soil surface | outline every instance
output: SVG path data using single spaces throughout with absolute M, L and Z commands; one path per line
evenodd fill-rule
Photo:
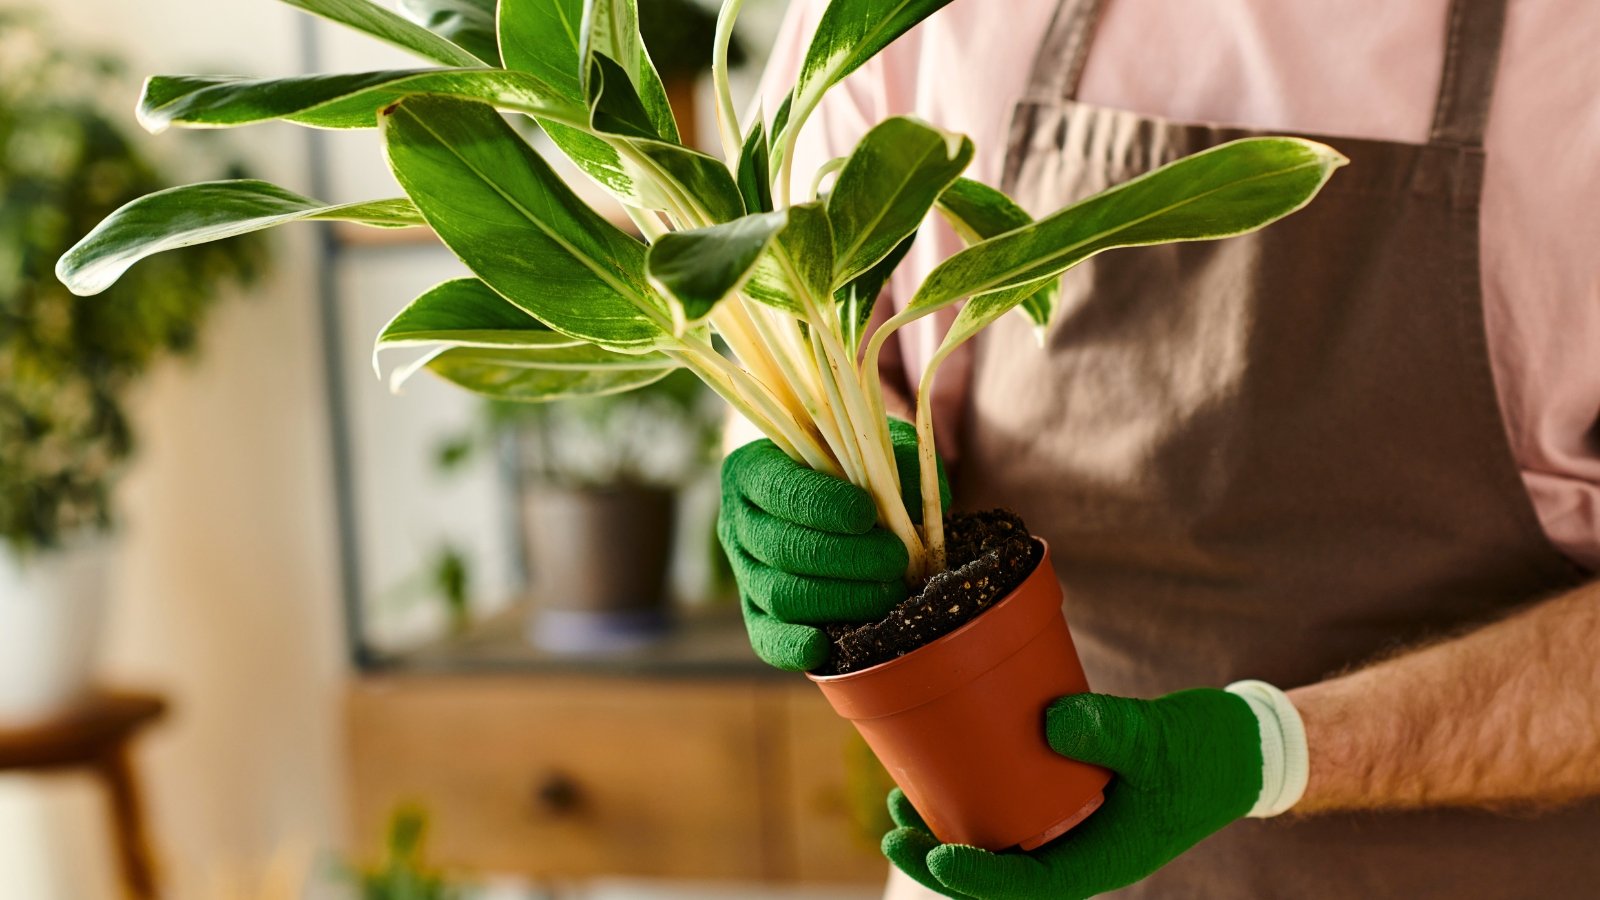
M 984 512 L 951 514 L 946 520 L 947 559 L 951 569 L 930 578 L 920 591 L 901 603 L 883 620 L 863 625 L 839 624 L 823 628 L 833 643 L 829 659 L 815 674 L 822 675 L 846 674 L 897 658 L 960 628 L 1023 582 L 1039 562 L 1041 551 L 1019 516 L 1004 509 Z

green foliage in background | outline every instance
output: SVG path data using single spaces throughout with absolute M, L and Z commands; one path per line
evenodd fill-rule
M 113 58 L 57 47 L 36 15 L 0 7 L 0 542 L 22 551 L 52 547 L 82 530 L 107 528 L 112 522 L 111 491 L 136 441 L 125 406 L 129 388 L 161 357 L 192 350 L 205 317 L 224 285 L 249 280 L 265 261 L 260 241 L 207 245 L 155 259 L 126 276 L 101 299 L 84 299 L 71 294 L 53 275 L 55 260 L 93 225 L 135 198 L 169 186 L 168 177 L 105 111 L 102 102 L 109 87 L 121 81 L 121 69 Z
M 460 900 L 462 892 L 426 863 L 425 854 L 428 825 L 427 815 L 419 806 L 403 806 L 395 812 L 390 822 L 385 856 L 377 866 L 359 873 L 360 893 L 361 900 Z
M 714 35 L 712 65 L 722 159 L 685 144 L 657 65 L 641 37 L 638 0 L 498 0 L 493 47 L 481 27 L 470 37 L 434 16 L 408 18 L 369 0 L 285 0 L 292 5 L 413 53 L 433 68 L 261 80 L 161 75 L 148 82 L 140 115 L 151 128 L 224 126 L 279 119 L 315 127 L 379 128 L 390 167 L 407 197 L 358 208 L 332 208 L 298 197 L 292 216 L 333 215 L 375 227 L 395 227 L 420 217 L 473 275 L 425 293 L 379 336 L 379 348 L 427 346 L 420 369 L 472 390 L 522 402 L 611 394 L 648 385 L 681 367 L 706 383 L 793 459 L 867 490 L 881 523 L 907 547 L 909 581 L 944 569 L 944 540 L 930 389 L 942 361 L 999 316 L 1018 309 L 1042 330 L 1055 318 L 1058 277 L 1098 253 L 1125 247 L 1229 237 L 1264 227 L 1308 204 L 1345 159 L 1326 145 L 1293 138 L 1248 138 L 1206 150 L 1034 220 L 999 191 L 962 178 L 976 151 L 969 139 L 911 117 L 893 117 L 871 128 L 847 159 L 797 180 L 797 138 L 829 90 L 951 0 L 832 0 L 824 10 L 787 102 L 756 116 L 739 116 L 727 76 L 733 30 L 745 0 L 723 0 Z M 80 292 L 99 290 L 104 272 L 183 243 L 274 225 L 288 219 L 241 208 L 197 218 L 182 191 L 139 200 L 115 214 L 61 261 L 60 277 Z M 877 375 L 879 353 L 898 328 L 964 300 L 967 304 L 920 380 L 917 422 L 923 504 L 920 524 L 905 506 Z M 931 211 L 951 218 L 970 245 L 936 268 L 885 326 L 864 333 L 880 289 Z M 624 207 L 631 230 L 590 207 L 504 116 L 529 115 L 576 167 Z M 230 189 L 282 208 L 281 188 L 236 184 Z M 483 26 L 489 1 L 439 0 L 439 6 L 472 7 Z M 199 185 L 193 197 L 215 194 L 216 185 Z

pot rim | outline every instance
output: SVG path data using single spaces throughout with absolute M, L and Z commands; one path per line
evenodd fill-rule
M 979 614 L 957 629 L 906 654 L 861 670 L 837 675 L 820 676 L 807 672 L 806 677 L 820 686 L 847 685 L 870 676 L 878 676 L 909 663 L 913 658 L 923 655 L 926 650 L 954 643 L 1000 607 L 1020 593 L 1024 585 L 1037 574 L 1044 565 L 1050 552 L 1049 542 L 1040 536 L 1030 534 L 1030 538 L 1040 546 L 1041 553 L 1033 569 L 1012 589 L 1001 600 Z

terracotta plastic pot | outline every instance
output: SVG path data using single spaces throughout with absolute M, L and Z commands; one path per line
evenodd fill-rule
M 941 841 L 973 845 L 996 851 L 1016 846 L 1031 850 L 1063 834 L 1093 813 L 1101 805 L 1109 771 L 1061 757 L 1049 748 L 1044 733 L 1044 709 L 1056 698 L 1089 690 L 1061 607 L 1062 593 L 1045 546 L 1039 566 L 1014 592 L 964 627 L 902 657 L 865 670 L 837 676 L 812 677 L 837 712 L 853 724 Z

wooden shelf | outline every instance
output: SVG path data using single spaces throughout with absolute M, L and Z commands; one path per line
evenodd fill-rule
M 726 608 L 679 613 L 671 630 L 655 642 L 639 648 L 604 654 L 558 654 L 533 646 L 525 636 L 526 611 L 520 608 L 483 621 L 464 634 L 384 657 L 377 668 L 385 674 L 499 674 L 538 673 L 655 678 L 777 678 L 783 674 L 763 664 L 751 650 L 745 628 L 736 610 Z

